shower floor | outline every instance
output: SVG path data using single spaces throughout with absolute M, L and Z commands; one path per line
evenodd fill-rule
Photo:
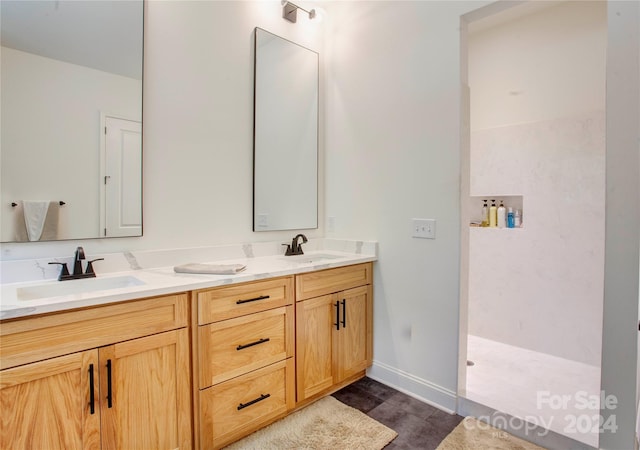
M 598 447 L 598 440 L 600 393 L 600 368 L 577 362 L 474 336 L 468 335 L 467 359 L 473 362 L 474 366 L 467 366 L 466 398 L 494 409 L 528 421 L 594 447 Z

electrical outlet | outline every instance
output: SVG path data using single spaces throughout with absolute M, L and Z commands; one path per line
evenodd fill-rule
M 435 239 L 435 229 L 436 221 L 433 219 L 417 219 L 413 218 L 412 221 L 412 237 L 416 238 L 431 239 Z
M 328 232 L 335 232 L 335 226 L 336 218 L 333 216 L 329 216 L 328 219 L 328 225 L 327 223 Z
M 268 226 L 268 214 L 258 214 L 257 217 L 257 223 L 258 227 L 263 228 Z

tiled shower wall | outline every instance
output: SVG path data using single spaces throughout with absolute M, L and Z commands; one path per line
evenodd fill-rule
M 478 228 L 470 228 L 469 291 L 469 334 L 534 350 L 596 366 L 600 365 L 601 351 L 604 266 L 605 150 L 605 115 L 603 110 L 577 116 L 473 131 L 471 135 L 471 196 L 498 195 L 523 195 L 524 227 L 518 230 Z M 481 208 L 483 203 L 479 202 L 474 207 Z

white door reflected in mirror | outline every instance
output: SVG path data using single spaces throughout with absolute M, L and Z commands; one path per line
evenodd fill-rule
M 112 117 L 105 117 L 105 142 L 104 173 L 103 177 L 104 189 L 103 204 L 101 208 L 102 220 L 104 222 L 103 237 L 117 237 L 142 235 L 142 195 L 140 188 L 142 184 L 142 141 L 141 130 L 142 126 L 140 122 Z

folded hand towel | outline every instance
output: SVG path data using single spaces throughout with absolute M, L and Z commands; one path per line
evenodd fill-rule
M 44 217 L 40 214 L 33 215 L 33 209 L 40 212 L 44 211 L 46 202 L 36 202 L 18 201 L 14 210 L 15 217 L 14 222 L 14 240 L 20 242 L 40 240 L 58 240 L 59 216 L 60 205 L 58 201 L 52 201 L 48 203 Z M 43 223 L 38 222 L 43 219 Z M 39 228 L 40 235 L 37 234 Z M 31 220 L 27 221 L 29 216 Z M 39 218 L 35 221 L 36 216 Z
M 48 211 L 45 219 L 41 236 L 39 240 L 45 241 L 56 240 L 60 237 L 58 236 L 59 222 L 59 216 L 60 206 L 61 206 L 59 201 L 51 201 L 49 204 Z
M 24 217 L 29 241 L 38 241 L 41 237 L 50 202 L 48 201 L 24 201 L 23 203 Z
M 212 274 L 235 274 L 244 270 L 245 270 L 246 266 L 241 264 L 212 264 L 191 263 L 173 267 L 176 273 Z

